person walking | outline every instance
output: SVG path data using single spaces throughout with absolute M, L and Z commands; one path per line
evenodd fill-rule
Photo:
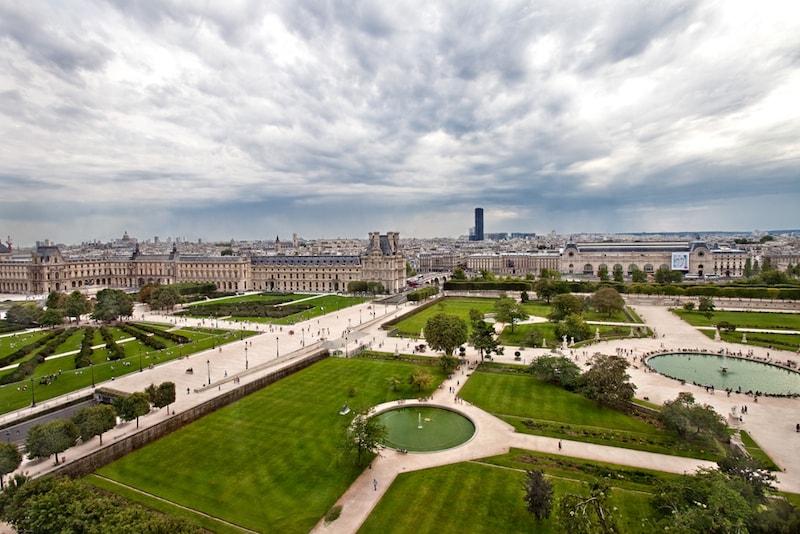
M 562 442 L 560 439 L 558 442 L 558 448 L 560 452 L 562 449 Z
M 377 491 L 377 486 L 378 484 L 376 479 L 374 477 L 373 482 L 373 487 L 374 491 Z

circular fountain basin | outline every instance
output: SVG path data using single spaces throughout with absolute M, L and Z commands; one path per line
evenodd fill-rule
M 696 383 L 703 386 L 712 385 L 717 389 L 731 389 L 735 391 L 740 387 L 742 392 L 757 391 L 768 394 L 788 395 L 800 394 L 800 373 L 765 363 L 738 358 L 709 354 L 687 353 L 676 352 L 653 356 L 647 360 L 648 365 L 657 372 L 672 378 L 684 380 L 688 383 Z
M 475 425 L 468 417 L 449 409 L 438 407 L 421 405 L 393 408 L 374 416 L 386 427 L 387 433 L 384 443 L 387 447 L 395 449 L 403 449 L 414 452 L 429 452 L 443 450 L 455 447 L 462 444 L 471 439 L 475 432 Z

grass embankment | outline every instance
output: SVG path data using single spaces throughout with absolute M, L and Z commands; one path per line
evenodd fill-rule
M 726 342 L 742 344 L 795 352 L 800 348 L 800 334 L 786 334 L 758 333 L 746 332 L 746 342 L 742 342 L 743 332 L 735 332 L 721 331 L 720 336 L 721 340 Z M 715 338 L 715 330 L 700 330 L 704 335 L 711 339 Z
M 770 312 L 714 311 L 709 318 L 699 311 L 688 311 L 681 309 L 671 310 L 685 321 L 694 326 L 714 326 L 723 321 L 745 328 L 781 329 L 800 330 L 800 314 Z
M 725 452 L 719 447 L 713 450 L 700 448 L 661 428 L 653 422 L 609 408 L 601 406 L 581 395 L 541 381 L 526 373 L 488 372 L 479 370 L 472 375 L 459 394 L 468 401 L 508 422 L 520 432 L 667 454 L 713 460 L 721 458 Z
M 510 326 L 505 327 L 499 337 L 500 344 L 509 346 L 541 348 L 542 344 L 531 344 L 530 337 L 532 332 L 538 332 L 544 339 L 547 347 L 553 348 L 561 345 L 562 339 L 557 337 L 555 331 L 556 323 L 548 322 L 544 323 L 538 323 L 515 325 L 513 333 Z M 632 327 L 624 326 L 594 325 L 589 325 L 593 335 L 583 343 L 594 341 L 594 332 L 599 331 L 601 340 L 629 337 Z M 652 334 L 649 329 L 643 326 L 634 326 L 634 337 L 645 337 Z
M 740 437 L 745 448 L 752 458 L 761 463 L 762 467 L 771 471 L 780 471 L 780 469 L 769 456 L 755 441 L 746 431 L 740 429 Z
M 213 305 L 220 303 L 230 304 L 234 303 L 251 302 L 256 302 L 266 304 L 272 304 L 296 301 L 301 299 L 315 297 L 315 294 L 275 293 L 276 294 L 262 293 L 257 294 L 243 295 L 219 298 L 207 301 L 203 300 L 186 304 L 189 307 L 199 307 Z
M 358 532 L 366 534 L 384 532 L 417 534 L 430 532 L 443 533 L 497 533 L 560 532 L 557 514 L 538 522 L 525 508 L 523 482 L 525 469 L 542 469 L 553 484 L 555 500 L 565 493 L 589 494 L 588 480 L 605 477 L 612 487 L 610 503 L 615 509 L 622 532 L 649 532 L 646 523 L 652 513 L 649 503 L 653 484 L 667 475 L 653 471 L 640 470 L 560 456 L 554 456 L 516 449 L 505 455 L 402 474 L 397 478 Z
M 418 393 L 405 380 L 417 366 L 408 363 L 378 360 L 329 358 L 279 381 L 233 404 L 223 408 L 101 469 L 100 474 L 171 501 L 258 531 L 281 532 L 308 532 L 363 470 L 342 457 L 343 430 L 354 415 L 341 416 L 337 413 L 345 402 L 354 407 L 369 407 L 388 400 L 428 395 L 444 379 L 436 366 L 425 366 L 436 379 L 428 389 Z M 389 379 L 392 375 L 401 378 L 402 384 L 397 392 L 389 389 Z
M 355 305 L 365 302 L 367 298 L 338 295 L 300 295 L 296 294 L 282 295 L 269 295 L 259 294 L 234 297 L 212 302 L 200 302 L 193 305 L 178 315 L 200 318 L 228 315 L 230 320 L 283 325 L 289 325 L 343 309 Z M 303 310 L 291 313 L 293 302 L 309 298 L 295 305 Z M 247 307 L 236 310 L 236 303 L 252 305 L 248 316 Z M 253 316 L 253 305 L 258 305 L 259 311 L 263 311 L 262 316 Z M 365 312 L 363 319 L 365 321 L 372 318 Z M 279 317 L 280 312 L 287 312 L 287 315 Z M 232 310 L 226 310 L 227 306 L 231 306 Z M 266 315 L 276 315 L 271 317 Z
M 174 331 L 190 339 L 189 343 L 178 345 L 164 338 L 159 339 L 168 347 L 161 350 L 155 350 L 135 340 L 119 344 L 127 357 L 114 361 L 107 361 L 108 352 L 106 348 L 95 349 L 92 354 L 93 366 L 75 369 L 75 359 L 72 355 L 54 358 L 37 365 L 30 379 L 0 386 L 0 413 L 4 413 L 30 405 L 33 397 L 39 402 L 91 386 L 93 377 L 96 384 L 139 370 L 140 360 L 143 367 L 154 365 L 185 356 L 257 334 L 254 332 L 224 332 L 195 328 Z M 63 344 L 57 348 L 56 353 L 64 352 Z M 36 351 L 24 358 L 25 361 L 35 356 Z M 76 336 L 80 340 L 83 334 L 81 329 L 80 337 L 73 333 L 69 340 Z M 126 334 L 120 331 L 114 334 L 118 338 Z M 169 329 L 170 325 L 160 325 L 164 330 Z M 6 370 L 5 375 L 14 370 Z

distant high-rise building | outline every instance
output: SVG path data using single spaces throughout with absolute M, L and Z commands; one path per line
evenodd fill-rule
M 475 221 L 474 232 L 471 233 L 471 240 L 476 241 L 484 241 L 484 212 L 483 208 L 475 208 L 474 217 L 475 215 Z

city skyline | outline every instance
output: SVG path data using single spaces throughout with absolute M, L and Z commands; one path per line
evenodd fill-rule
M 222 9 L 203 3 L 152 2 L 135 4 L 94 2 L 0 5 L 0 112 L 3 143 L 0 159 L 0 236 L 11 235 L 15 242 L 106 240 L 128 231 L 134 236 L 187 235 L 211 240 L 264 238 L 296 232 L 307 237 L 359 236 L 371 228 L 393 228 L 406 237 L 464 236 L 476 205 L 486 208 L 486 232 L 601 232 L 775 229 L 798 227 L 800 107 L 793 96 L 800 92 L 800 7 L 789 2 L 769 5 L 673 2 L 652 6 L 636 2 L 573 7 L 561 3 L 485 5 L 318 5 L 244 3 Z

